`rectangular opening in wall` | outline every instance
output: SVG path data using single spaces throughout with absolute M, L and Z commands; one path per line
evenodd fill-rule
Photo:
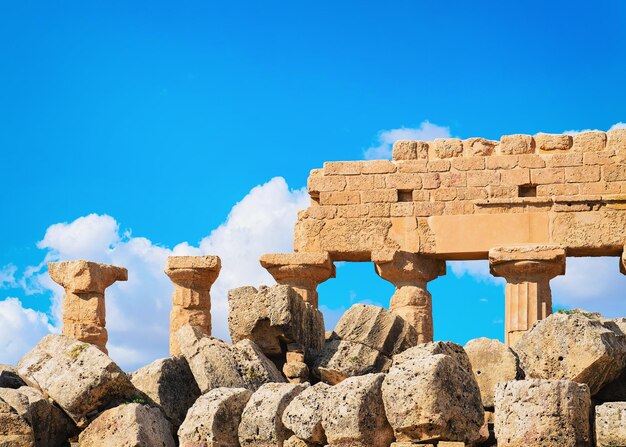
M 525 185 L 519 185 L 518 188 L 518 197 L 537 197 L 537 189 L 536 185 L 532 185 L 529 184 Z
M 398 190 L 398 201 L 401 202 L 412 202 L 413 200 L 412 195 L 413 191 L 411 190 Z

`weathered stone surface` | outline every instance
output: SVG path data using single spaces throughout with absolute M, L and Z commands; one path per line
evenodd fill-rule
M 405 362 L 440 354 L 447 355 L 451 357 L 458 362 L 462 369 L 469 372 L 472 370 L 471 364 L 468 356 L 464 349 L 461 345 L 452 342 L 444 341 L 433 342 L 420 344 L 401 353 L 394 356 L 393 359 L 393 365 L 395 366 Z
M 18 363 L 19 374 L 31 384 L 40 389 L 53 399 L 75 422 L 82 423 L 81 419 L 91 415 L 116 402 L 134 395 L 138 392 L 131 383 L 128 377 L 108 356 L 91 344 L 85 343 L 60 335 L 47 335 L 28 353 Z
M 24 381 L 20 378 L 16 368 L 12 366 L 8 365 L 0 364 L 0 388 L 11 388 L 16 389 L 26 385 Z
M 292 400 L 283 413 L 282 420 L 285 427 L 293 432 L 300 439 L 311 443 L 324 445 L 326 442 L 326 438 L 322 424 L 322 413 L 326 399 L 331 388 L 326 384 L 321 382 L 313 386 L 308 387 Z
M 121 405 L 105 411 L 96 418 L 79 436 L 79 443 L 81 447 L 152 447 L 156 446 L 163 447 L 175 447 L 175 442 L 171 433 L 171 426 L 159 409 L 135 403 Z
M 299 361 L 291 362 L 286 362 L 283 367 L 283 373 L 287 379 L 291 383 L 303 383 L 309 380 L 309 369 L 306 363 Z
M 480 338 L 469 341 L 465 346 L 464 349 L 468 356 L 471 364 L 474 375 L 480 389 L 481 399 L 485 408 L 493 408 L 494 402 L 495 385 L 500 382 L 506 382 L 518 379 L 521 374 L 517 357 L 513 351 L 498 340 L 485 338 Z
M 179 442 L 181 447 L 239 447 L 238 429 L 243 411 L 253 392 L 243 388 L 217 388 L 208 392 L 199 398 L 189 410 L 185 419 L 178 431 Z
M 482 439 L 480 431 L 484 423 L 484 414 L 478 386 L 470 370 L 464 369 L 461 362 L 449 355 L 439 354 L 423 356 L 419 351 L 413 360 L 406 358 L 399 362 L 394 362 L 382 385 L 382 394 L 387 417 L 393 429 L 397 441 L 425 442 L 430 441 L 460 441 L 472 444 Z
M 392 429 L 387 420 L 383 403 L 381 388 L 384 378 L 384 374 L 369 374 L 364 376 L 350 377 L 337 385 L 330 388 L 322 414 L 322 426 L 324 430 L 329 444 L 334 447 L 388 447 L 394 439 Z
M 594 397 L 595 399 L 606 402 L 626 401 L 626 364 L 618 377 L 604 386 Z M 626 334 L 626 318 L 618 318 L 616 319 L 602 319 L 603 325 L 614 332 L 619 335 Z M 601 319 L 601 315 L 597 314 L 593 314 L 593 318 Z
M 18 389 L 0 389 L 0 401 L 3 401 L 10 405 L 31 427 L 34 438 L 34 445 L 37 447 L 49 447 L 64 446 L 69 437 L 77 433 L 78 431 L 75 425 L 69 417 L 59 408 L 45 398 L 41 392 L 36 389 L 31 387 L 24 386 Z
M 200 395 L 200 391 L 188 364 L 184 357 L 174 357 L 170 358 L 159 359 L 131 374 L 131 381 L 136 388 L 144 393 L 155 403 L 159 405 L 170 422 L 177 428 L 182 423 L 189 409 Z
M 7 403 L 0 397 L 0 446 L 13 447 L 33 447 L 35 444 L 34 435 L 31 426 L 23 417 L 18 414 L 17 410 Z
M 378 306 L 359 304 L 355 304 L 344 313 L 334 330 L 339 339 L 355 343 L 359 343 L 378 351 L 389 357 L 405 350 L 417 344 L 417 333 L 414 328 L 403 319 L 383 308 Z
M 297 343 L 303 346 L 308 353 L 320 352 L 323 346 L 324 338 L 324 325 L 322 313 L 311 305 L 303 301 L 302 297 L 290 286 L 279 285 L 271 287 L 262 286 L 258 289 L 251 287 L 243 287 L 231 290 L 228 295 L 229 307 L 229 331 L 234 343 L 248 338 L 257 344 L 265 355 L 272 356 L 282 355 L 284 346 L 289 343 Z
M 595 429 L 596 447 L 607 447 L 626 446 L 626 402 L 616 402 L 612 403 L 607 403 L 595 407 Z
M 604 386 L 617 378 L 626 364 L 626 338 L 603 326 L 601 321 L 588 318 L 580 314 L 565 314 L 557 313 L 537 323 L 533 328 L 523 335 L 513 349 L 518 354 L 521 366 L 527 378 L 538 378 L 554 380 L 565 379 L 588 385 L 593 396 Z
M 272 363 L 266 358 L 254 344 L 248 340 L 243 343 L 232 346 L 218 339 L 205 335 L 201 329 L 187 325 L 178 330 L 175 335 L 183 355 L 187 361 L 198 386 L 203 394 L 212 389 L 221 387 L 248 388 L 253 390 L 267 381 L 285 381 Z
M 296 436 L 292 436 L 286 440 L 283 445 L 285 447 L 316 447 L 317 445 L 318 444 L 311 443 L 301 439 Z
M 497 384 L 495 395 L 495 432 L 499 447 L 528 447 L 532 446 L 553 447 L 578 447 L 589 446 L 591 441 L 590 426 L 590 396 L 588 386 L 567 380 L 549 380 L 531 379 Z
M 283 446 L 285 440 L 291 435 L 288 429 L 283 425 L 282 418 L 285 409 L 293 399 L 305 389 L 308 385 L 298 384 L 288 384 L 270 383 L 262 386 L 253 394 L 244 409 L 238 431 L 239 441 L 242 447 L 256 447 Z
M 326 343 L 324 349 L 321 354 L 316 360 L 314 364 L 314 374 L 324 382 L 333 385 L 337 384 L 349 377 L 372 373 L 387 372 L 391 364 L 391 358 L 379 351 L 371 348 L 363 344 L 342 340 L 335 339 Z

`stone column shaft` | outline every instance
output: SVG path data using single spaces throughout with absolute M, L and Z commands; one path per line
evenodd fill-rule
M 172 300 L 173 306 L 170 315 L 170 352 L 172 356 L 180 354 L 180 350 L 174 334 L 178 329 L 187 324 L 200 328 L 203 333 L 210 335 L 212 330 L 211 317 L 211 304 L 210 289 L 217 278 L 221 269 L 221 262 L 219 256 L 169 256 L 165 272 L 174 284 L 174 290 Z
M 505 290 L 505 343 L 509 346 L 514 345 L 520 337 L 538 321 L 544 319 L 552 313 L 552 299 L 549 281 L 556 276 L 565 273 L 565 251 L 559 246 L 518 246 L 516 247 L 500 247 L 490 250 L 489 254 L 491 274 L 505 278 L 507 282 Z
M 415 328 L 419 335 L 417 340 L 421 343 L 433 341 L 434 331 L 432 312 L 432 297 L 427 288 L 427 283 L 446 273 L 445 261 L 437 260 L 413 253 L 401 252 L 381 253 L 374 253 L 372 258 L 375 263 L 375 267 L 377 274 L 386 280 L 391 282 L 397 287 L 390 301 L 390 311 L 406 320 Z
M 325 252 L 321 253 L 301 253 L 279 254 L 267 254 L 262 256 L 260 260 L 261 265 L 266 268 L 278 284 L 291 286 L 304 300 L 316 308 L 318 307 L 318 299 L 317 286 L 321 283 L 331 278 L 335 278 L 335 268 L 328 253 Z
M 48 264 L 48 270 L 51 278 L 66 289 L 62 304 L 62 315 L 63 323 L 62 334 L 96 346 L 107 354 L 106 344 L 108 340 L 108 334 L 106 328 L 105 289 L 116 281 L 127 281 L 127 269 L 119 267 L 80 260 L 81 261 L 57 262 Z

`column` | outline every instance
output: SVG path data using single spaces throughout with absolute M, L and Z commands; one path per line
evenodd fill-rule
M 514 345 L 524 332 L 531 328 L 534 323 L 549 316 L 552 312 L 552 299 L 549 281 L 556 276 L 565 274 L 565 251 L 561 246 L 538 245 L 499 247 L 489 250 L 490 271 L 495 276 L 504 277 L 507 282 L 505 292 L 505 345 L 510 346 Z
M 48 271 L 52 280 L 64 287 L 65 293 L 62 303 L 62 315 L 63 323 L 62 334 L 94 345 L 107 354 L 106 346 L 108 335 L 106 328 L 106 317 L 104 295 L 105 289 L 117 281 L 127 281 L 128 274 L 125 268 L 81 260 L 76 261 L 54 262 L 48 264 Z
M 187 324 L 200 328 L 206 335 L 211 335 L 211 304 L 210 289 L 217 278 L 221 269 L 221 262 L 218 256 L 169 256 L 167 262 L 165 272 L 174 284 L 174 289 L 172 301 L 173 305 L 170 315 L 170 352 L 172 356 L 180 354 L 179 346 L 174 335 L 178 329 Z
M 626 246 L 625 246 L 620 259 L 620 271 L 621 273 L 626 275 Z
M 376 271 L 379 276 L 395 285 L 396 290 L 390 300 L 390 311 L 403 318 L 415 328 L 419 334 L 418 341 L 422 343 L 433 341 L 433 334 L 432 297 L 427 288 L 427 283 L 446 273 L 446 266 L 445 261 L 426 257 L 420 254 L 398 251 L 393 252 L 383 252 L 373 253 L 372 258 L 375 264 Z
M 316 308 L 318 307 L 318 299 L 317 286 L 321 283 L 331 278 L 335 278 L 335 267 L 328 253 L 324 252 L 320 253 L 300 253 L 278 254 L 268 254 L 261 256 L 260 261 L 261 265 L 270 273 L 277 283 L 291 286 L 298 292 L 305 302 L 309 303 Z

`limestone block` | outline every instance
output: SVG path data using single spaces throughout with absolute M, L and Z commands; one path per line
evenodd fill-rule
M 467 185 L 470 187 L 485 187 L 491 185 L 491 186 L 500 184 L 500 171 L 485 170 L 483 171 L 469 171 L 467 174 Z
M 312 443 L 308 442 L 299 438 L 296 436 L 291 436 L 284 442 L 283 446 L 286 447 L 316 447 L 319 445 Z
M 497 141 L 489 140 L 482 138 L 470 138 L 463 141 L 464 152 L 466 156 L 492 156 L 498 143 Z
M 150 447 L 154 446 L 175 447 L 175 442 L 171 433 L 171 426 L 159 409 L 135 403 L 131 403 L 118 406 L 105 411 L 98 416 L 79 436 L 80 447 L 109 447 L 113 446 L 126 447 Z
M 298 361 L 296 362 L 286 362 L 283 367 L 283 373 L 287 379 L 291 383 L 303 383 L 309 380 L 309 369 L 306 363 L 302 361 Z
M 24 386 L 18 389 L 0 388 L 0 402 L 4 402 L 11 406 L 15 412 L 31 427 L 35 447 L 58 447 L 65 446 L 68 439 L 79 432 L 70 418 L 59 408 L 52 403 L 39 391 L 31 387 Z M 0 445 L 4 445 L 0 439 Z
M 345 312 L 337 324 L 334 330 L 339 339 L 365 345 L 390 357 L 417 344 L 417 333 L 413 327 L 400 317 L 379 306 L 355 304 Z
M 313 175 L 314 170 L 308 180 L 308 189 L 309 193 L 318 194 L 322 191 L 326 192 L 333 191 L 343 191 L 346 186 L 346 177 L 340 176 L 333 176 Z
M 417 355 L 414 359 L 395 363 L 387 375 L 382 386 L 382 393 L 387 417 L 392 427 L 397 441 L 422 442 L 436 440 L 461 441 L 473 444 L 482 439 L 481 430 L 484 423 L 484 414 L 478 386 L 472 373 L 464 369 L 459 361 L 448 355 L 436 354 L 428 356 Z
M 499 154 L 505 155 L 509 155 L 530 154 L 535 152 L 535 141 L 531 135 L 514 134 L 510 135 L 502 136 L 498 147 L 499 149 Z
M 404 140 L 398 140 L 393 144 L 392 157 L 395 160 L 424 160 L 428 159 L 428 143 L 422 141 Z
M 465 346 L 464 349 L 468 356 L 481 393 L 481 399 L 485 408 L 493 408 L 494 402 L 495 385 L 500 382 L 506 382 L 516 380 L 521 374 L 517 357 L 513 351 L 498 340 L 485 338 L 480 338 L 469 341 Z
M 0 388 L 11 388 L 16 389 L 26 385 L 25 383 L 19 376 L 16 368 L 12 366 L 8 365 L 0 364 Z
M 596 447 L 605 447 L 626 446 L 626 402 L 616 402 L 614 403 L 607 403 L 595 407 L 595 429 Z
M 174 427 L 178 427 L 184 420 L 188 410 L 200 395 L 200 390 L 184 357 L 178 356 L 170 358 L 159 359 L 131 374 L 131 382 L 136 388 L 146 394 L 154 403 L 158 404 Z
M 565 168 L 542 168 L 540 169 L 531 169 L 531 183 L 535 185 L 565 183 Z
M 378 174 L 391 173 L 397 170 L 396 164 L 391 161 L 387 160 L 369 160 L 362 163 L 362 174 Z
M 262 386 L 254 393 L 244 408 L 238 430 L 239 441 L 242 447 L 262 447 L 277 446 L 282 447 L 285 441 L 291 434 L 287 428 L 283 425 L 282 418 L 285 409 L 296 396 L 306 389 L 308 385 L 300 384 L 288 384 L 270 383 Z
M 361 174 L 363 162 L 357 161 L 345 161 L 341 162 L 325 162 L 323 171 L 325 175 L 356 175 Z
M 573 142 L 572 149 L 577 151 L 586 152 L 599 151 L 603 151 L 605 148 L 607 138 L 606 133 L 598 131 L 590 131 L 576 134 L 572 136 Z
M 181 447 L 239 447 L 238 430 L 244 408 L 253 393 L 249 390 L 241 388 L 217 388 L 208 392 L 199 398 L 189 410 L 184 421 L 178 431 L 179 442 Z
M 369 374 L 362 376 L 349 378 L 330 388 L 322 413 L 322 426 L 325 432 L 329 444 L 334 447 L 388 447 L 394 439 L 392 429 L 385 415 L 385 410 L 382 397 L 381 386 L 385 377 L 384 374 Z
M 532 379 L 497 384 L 495 395 L 495 433 L 499 447 L 580 447 L 590 445 L 591 440 L 590 425 L 590 399 L 589 388 L 585 385 L 566 380 L 546 380 Z
M 450 356 L 459 364 L 462 369 L 468 373 L 472 371 L 472 367 L 469 356 L 461 345 L 452 342 L 442 341 L 433 342 L 420 344 L 394 356 L 393 357 L 393 366 L 397 366 L 408 361 L 413 361 L 420 358 L 424 358 L 439 354 Z
M 88 261 L 80 260 L 78 261 L 54 262 L 48 264 L 48 271 L 51 278 L 57 283 L 61 285 L 67 290 L 76 293 L 103 293 L 105 289 L 117 281 L 126 281 L 128 277 L 127 269 L 120 267 Z
M 15 447 L 33 447 L 35 444 L 34 435 L 31 426 L 23 417 L 18 414 L 17 410 L 7 403 L 0 397 L 0 446 Z
M 322 424 L 322 412 L 331 387 L 323 382 L 321 382 L 313 386 L 307 388 L 294 398 L 286 408 L 282 417 L 282 421 L 285 427 L 293 432 L 298 438 L 311 443 L 324 445 L 326 442 L 326 436 Z
M 239 342 L 232 346 L 239 371 L 242 376 L 245 387 L 252 390 L 256 390 L 265 383 L 274 382 L 284 382 L 285 380 L 277 368 L 275 364 L 264 355 L 261 350 L 253 341 L 247 339 Z
M 537 378 L 554 380 L 565 379 L 588 385 L 592 395 L 596 394 L 603 386 L 617 378 L 626 363 L 626 338 L 603 326 L 601 321 L 588 318 L 580 314 L 567 314 L 556 313 L 539 322 L 519 339 L 512 349 L 518 354 L 521 366 L 527 378 Z
M 360 196 L 358 192 L 354 191 L 332 192 L 327 192 L 321 191 L 319 197 L 319 203 L 322 205 L 354 205 L 360 203 Z
M 438 138 L 440 139 L 435 139 L 431 145 L 434 152 L 435 157 L 443 159 L 455 157 L 462 156 L 463 152 L 463 144 L 462 140 L 455 138 Z
M 379 351 L 361 343 L 344 340 L 336 339 L 326 343 L 322 352 L 316 359 L 314 363 L 314 372 L 322 381 L 332 385 L 339 383 L 349 377 L 372 373 L 387 372 L 391 364 L 391 358 Z
M 229 307 L 229 314 L 228 319 L 231 338 L 235 342 L 245 339 L 249 339 L 255 342 L 261 349 L 263 353 L 269 356 L 281 355 L 285 344 L 290 343 L 297 343 L 305 347 L 307 351 L 319 352 L 323 346 L 324 324 L 321 312 L 309 304 L 304 302 L 300 295 L 291 287 L 284 285 L 270 287 L 262 286 L 258 289 L 251 287 L 243 287 L 231 290 L 228 295 Z
M 568 150 L 572 147 L 573 143 L 573 139 L 571 135 L 561 134 L 553 134 L 539 133 L 534 136 L 536 146 L 539 151 L 564 151 Z
M 52 398 L 76 423 L 110 405 L 136 395 L 137 391 L 125 373 L 105 354 L 93 345 L 85 343 L 60 335 L 47 335 L 35 347 L 20 360 L 17 366 L 20 376 Z

